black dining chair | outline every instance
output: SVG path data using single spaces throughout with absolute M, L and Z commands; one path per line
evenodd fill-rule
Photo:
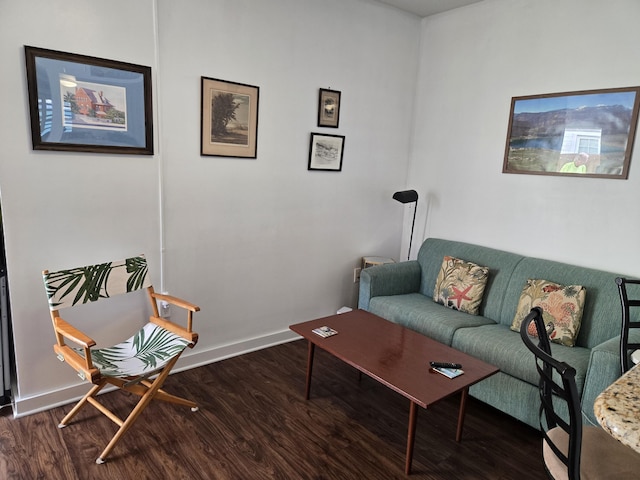
M 622 312 L 622 321 L 620 341 L 620 349 L 621 369 L 623 374 L 632 366 L 640 361 L 640 352 L 634 355 L 635 351 L 640 349 L 640 334 L 634 337 L 634 341 L 630 341 L 630 330 L 636 328 L 640 333 L 640 307 L 640 288 L 640 280 L 619 277 L 615 280 L 618 287 L 620 297 Z M 635 315 L 632 314 L 632 308 L 634 308 L 633 312 Z
M 554 480 L 566 479 L 570 480 L 591 479 L 640 479 L 640 454 L 619 442 L 599 427 L 583 425 L 579 397 L 575 380 L 576 370 L 566 363 L 553 358 L 549 339 L 545 330 L 542 308 L 536 306 L 523 321 L 520 330 L 521 337 L 525 345 L 535 355 L 536 367 L 540 377 L 539 390 L 541 403 L 540 408 L 540 427 L 543 437 L 543 458 L 547 474 Z M 528 335 L 527 328 L 534 321 L 538 344 Z

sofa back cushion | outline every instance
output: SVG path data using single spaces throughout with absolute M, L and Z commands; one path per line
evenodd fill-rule
M 432 238 L 428 238 L 421 246 L 417 259 L 421 267 L 421 278 L 420 293 L 432 298 L 437 279 L 444 257 L 449 256 L 484 266 L 489 268 L 489 275 L 479 310 L 479 314 L 498 322 L 502 309 L 503 300 L 509 284 L 509 280 L 515 267 L 524 257 L 519 255 L 490 248 L 461 242 Z M 523 286 L 521 286 L 517 295 L 519 296 Z
M 489 269 L 470 262 L 465 261 L 449 256 L 445 256 L 439 273 L 436 282 L 433 295 L 433 300 L 449 308 L 473 315 L 478 315 L 488 277 Z
M 615 280 L 616 274 L 588 268 L 548 260 L 526 257 L 515 268 L 507 289 L 502 311 L 499 317 L 500 324 L 511 325 L 515 315 L 522 291 L 526 284 L 528 279 L 535 278 L 543 279 L 563 285 L 582 285 L 586 291 L 586 296 L 580 329 L 576 342 L 577 346 L 592 348 L 600 343 L 613 337 L 620 333 L 620 303 Z
M 534 307 L 541 307 L 543 311 L 543 319 L 549 338 L 552 342 L 567 346 L 573 347 L 580 329 L 586 293 L 586 289 L 580 285 L 562 285 L 542 279 L 528 279 L 522 291 L 515 316 L 510 329 L 519 333 L 522 322 Z M 531 321 L 528 327 L 529 336 L 537 337 L 535 322 Z

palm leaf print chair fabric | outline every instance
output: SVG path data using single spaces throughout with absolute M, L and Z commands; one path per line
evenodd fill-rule
M 64 428 L 85 403 L 90 403 L 118 425 L 119 429 L 95 462 L 102 463 L 118 441 L 153 398 L 190 407 L 194 412 L 198 408 L 194 402 L 168 394 L 161 387 L 185 348 L 195 346 L 199 336 L 192 331 L 193 313 L 199 311 L 198 306 L 169 295 L 159 294 L 154 291 L 149 278 L 148 265 L 143 255 L 129 259 L 53 272 L 43 271 L 43 277 L 57 343 L 53 347 L 59 359 L 73 367 L 81 378 L 95 384 L 58 425 Z M 147 291 L 152 313 L 150 320 L 140 331 L 127 340 L 114 346 L 103 348 L 95 348 L 96 342 L 80 330 L 66 322 L 60 315 L 60 310 L 133 292 L 142 289 Z M 106 385 L 112 385 L 142 397 L 126 419 L 122 420 L 101 404 L 95 397 Z M 181 324 L 160 317 L 157 301 L 170 303 L 186 311 L 186 320 Z

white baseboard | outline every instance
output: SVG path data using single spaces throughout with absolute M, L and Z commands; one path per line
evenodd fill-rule
M 229 358 L 302 338 L 290 330 L 284 330 L 269 335 L 248 339 L 238 342 L 215 347 L 202 351 L 197 348 L 191 351 L 187 350 L 178 362 L 172 373 L 178 372 L 202 366 Z M 76 402 L 86 394 L 90 386 L 88 383 L 84 382 L 57 390 L 22 398 L 15 398 L 13 402 L 13 413 L 15 418 L 29 415 L 67 404 Z M 103 390 L 103 393 L 114 390 L 115 387 L 108 387 Z

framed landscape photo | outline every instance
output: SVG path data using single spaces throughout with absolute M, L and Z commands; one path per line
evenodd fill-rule
M 317 133 L 311 133 L 309 155 L 308 170 L 316 170 L 341 171 L 343 158 L 345 137 L 340 135 L 332 135 Z
M 621 179 L 627 178 L 638 117 L 640 87 L 630 87 L 539 95 L 512 98 L 503 169 L 503 173 L 574 176 Z
M 321 89 L 319 91 L 318 120 L 318 127 L 325 127 L 338 128 L 339 124 L 341 92 L 327 89 Z
M 201 77 L 201 155 L 252 158 L 257 158 L 258 109 L 259 99 L 259 87 L 255 86 L 205 77 Z
M 25 46 L 25 55 L 32 139 L 34 150 L 49 150 L 128 154 L 153 154 L 153 117 L 150 67 L 81 55 Z

